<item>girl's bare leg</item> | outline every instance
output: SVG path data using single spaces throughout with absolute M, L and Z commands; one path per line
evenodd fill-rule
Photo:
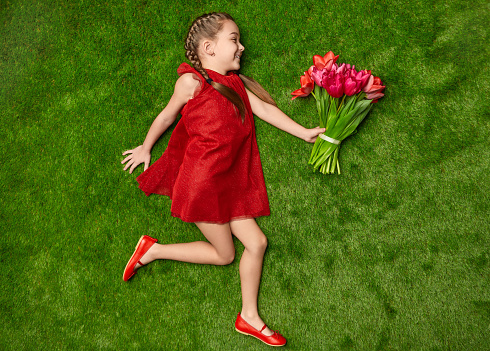
M 141 259 L 140 261 L 145 265 L 157 259 L 164 259 L 203 264 L 225 265 L 233 262 L 235 255 L 235 249 L 230 228 L 230 224 L 224 224 L 206 223 L 195 223 L 209 242 L 199 241 L 187 243 L 169 244 L 164 245 L 155 243 Z M 135 269 L 139 268 L 140 264 L 137 264 Z
M 267 239 L 253 218 L 251 219 L 238 220 L 230 222 L 230 227 L 232 232 L 243 244 L 245 248 L 239 265 L 241 283 L 242 297 L 242 307 L 241 314 L 242 318 L 256 329 L 260 330 L 265 324 L 259 315 L 258 310 L 258 295 L 263 263 L 263 259 L 267 246 Z M 271 335 L 274 333 L 267 327 L 262 333 L 266 335 Z
M 202 223 L 195 223 L 209 242 L 199 241 L 195 242 L 163 245 L 157 243 L 152 246 L 140 261 L 145 265 L 157 259 L 167 259 L 193 263 L 223 265 L 229 264 L 234 260 L 235 250 L 232 237 L 232 233 L 242 242 L 245 248 L 239 265 L 242 295 L 242 306 L 241 315 L 244 320 L 258 330 L 265 324 L 258 314 L 258 294 L 262 270 L 263 259 L 267 245 L 267 239 L 253 218 L 233 221 L 227 224 Z M 274 333 L 267 327 L 263 332 L 266 336 Z M 140 268 L 139 263 L 134 269 Z

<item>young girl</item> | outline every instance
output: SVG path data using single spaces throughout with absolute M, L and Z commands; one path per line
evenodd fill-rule
M 255 81 L 237 73 L 244 48 L 240 41 L 239 29 L 230 15 L 223 13 L 210 13 L 197 18 L 190 27 L 185 45 L 186 55 L 193 67 L 184 63 L 178 68 L 179 78 L 176 83 L 174 92 L 168 104 L 153 122 L 143 144 L 132 150 L 125 151 L 122 155 L 128 155 L 122 162 L 131 174 L 139 164 L 144 163 L 144 171 L 137 179 L 140 188 L 148 195 L 155 193 L 169 196 L 172 200 L 171 214 L 187 222 L 195 223 L 208 241 L 162 245 L 156 243 L 157 239 L 145 235 L 141 237 L 124 271 L 123 279 L 127 281 L 136 273 L 137 269 L 157 259 L 167 259 L 204 264 L 227 265 L 234 261 L 235 251 L 232 234 L 244 244 L 244 251 L 239 266 L 242 297 L 242 309 L 236 318 L 235 327 L 238 332 L 256 337 L 267 344 L 275 346 L 285 345 L 286 339 L 266 326 L 259 315 L 257 301 L 264 254 L 267 246 L 267 239 L 253 218 L 269 215 L 270 211 L 255 134 L 253 114 L 273 125 L 308 142 L 313 142 L 324 129 L 320 128 L 307 129 L 292 120 L 278 109 L 269 94 Z M 166 150 L 159 160 L 149 167 L 151 149 L 160 136 L 176 119 L 180 112 L 182 117 L 175 127 Z

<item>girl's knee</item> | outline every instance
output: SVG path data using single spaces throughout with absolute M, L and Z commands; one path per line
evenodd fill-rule
M 226 254 L 218 255 L 217 263 L 215 264 L 220 265 L 227 265 L 231 264 L 234 260 L 235 256 L 235 252 L 234 251 Z
M 262 235 L 258 235 L 253 241 L 249 242 L 245 249 L 247 249 L 251 252 L 255 254 L 259 254 L 262 255 L 266 250 L 268 245 L 268 241 L 266 236 L 262 233 L 260 234 Z
M 265 251 L 268 245 L 268 241 L 266 236 L 263 234 L 262 234 L 259 240 L 259 247 Z
M 263 255 L 265 252 L 268 245 L 268 241 L 266 236 L 258 226 L 254 219 L 240 220 L 229 223 L 233 233 L 242 243 L 247 251 L 253 254 L 258 255 Z

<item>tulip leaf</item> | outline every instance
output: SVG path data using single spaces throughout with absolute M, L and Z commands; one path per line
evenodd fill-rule
M 352 99 L 351 100 L 349 96 L 348 101 L 345 106 L 341 109 L 340 114 L 338 119 L 339 121 L 344 119 L 346 114 L 348 114 L 351 110 L 353 107 L 356 100 L 355 98 Z
M 368 113 L 370 110 L 372 105 L 370 105 L 352 121 L 352 123 L 347 126 L 342 134 L 342 140 L 351 135 L 362 121 Z

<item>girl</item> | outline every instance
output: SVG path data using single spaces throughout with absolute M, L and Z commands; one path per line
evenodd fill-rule
M 267 344 L 275 346 L 285 345 L 286 339 L 266 326 L 259 315 L 257 301 L 264 254 L 267 246 L 267 239 L 253 218 L 270 214 L 269 205 L 256 141 L 253 114 L 273 125 L 308 142 L 314 142 L 317 136 L 326 130 L 322 128 L 307 129 L 292 120 L 277 108 L 269 94 L 256 81 L 237 73 L 244 48 L 240 41 L 239 29 L 230 15 L 223 13 L 210 13 L 197 18 L 190 27 L 185 44 L 186 55 L 193 67 L 184 63 L 178 68 L 179 78 L 176 83 L 174 92 L 168 104 L 153 122 L 143 144 L 132 150 L 125 151 L 122 155 L 128 155 L 122 162 L 131 174 L 139 164 L 144 163 L 144 171 L 137 179 L 140 188 L 148 195 L 155 193 L 169 196 L 172 200 L 171 214 L 187 222 L 195 223 L 208 241 L 162 245 L 156 244 L 157 240 L 146 235 L 141 237 L 124 271 L 123 279 L 127 281 L 136 273 L 137 269 L 157 259 L 168 259 L 194 263 L 224 265 L 229 264 L 234 260 L 235 252 L 232 235 L 236 236 L 245 247 L 239 266 L 242 297 L 242 309 L 236 318 L 235 327 L 238 332 L 256 337 Z M 180 111 L 182 116 L 172 134 L 167 148 L 163 155 L 150 167 L 150 150 L 161 135 L 176 119 Z

